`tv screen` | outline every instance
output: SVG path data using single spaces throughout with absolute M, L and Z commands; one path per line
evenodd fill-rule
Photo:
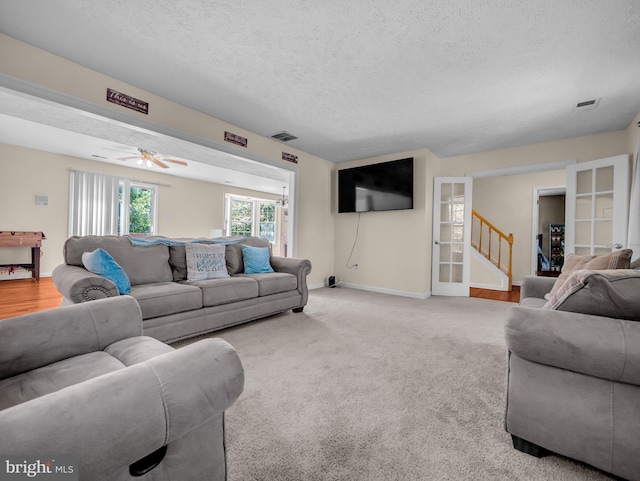
M 340 170 L 338 172 L 338 213 L 413 209 L 413 157 L 394 161 L 387 162 Z

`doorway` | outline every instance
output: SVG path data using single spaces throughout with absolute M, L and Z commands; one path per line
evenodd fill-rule
M 532 224 L 533 239 L 532 243 L 532 261 L 531 274 L 541 276 L 558 276 L 564 261 L 564 234 L 566 219 L 565 207 L 566 201 L 566 186 L 542 187 L 534 189 Z

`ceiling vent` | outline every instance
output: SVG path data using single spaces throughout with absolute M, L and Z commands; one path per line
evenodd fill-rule
M 598 98 L 596 99 L 595 99 L 584 101 L 577 103 L 575 107 L 577 111 L 578 110 L 585 110 L 594 109 L 598 106 L 600 99 Z
M 285 131 L 282 131 L 271 136 L 271 138 L 284 142 L 287 142 L 299 138 Z

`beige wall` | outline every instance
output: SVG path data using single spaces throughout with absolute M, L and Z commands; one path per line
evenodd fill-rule
M 579 163 L 631 152 L 637 147 L 638 133 L 635 124 L 626 130 L 500 150 L 440 159 L 426 149 L 349 162 L 336 166 L 335 170 L 359 165 L 412 156 L 416 157 L 415 192 L 418 203 L 414 211 L 400 211 L 383 213 L 362 213 L 359 240 L 351 260 L 360 264 L 359 270 L 347 269 L 345 264 L 353 244 L 357 223 L 357 214 L 336 214 L 335 191 L 336 174 L 334 175 L 335 257 L 335 272 L 341 282 L 404 294 L 423 296 L 431 292 L 432 197 L 434 176 L 460 176 L 481 171 L 576 159 Z M 535 237 L 533 223 L 533 188 L 562 187 L 566 182 L 564 170 L 527 174 L 478 178 L 474 180 L 473 195 L 473 207 L 504 232 L 514 234 L 513 263 L 514 280 L 516 284 L 526 275 L 530 274 Z M 635 135 L 635 147 L 631 139 Z
M 335 274 L 340 282 L 370 289 L 417 297 L 425 296 L 430 291 L 430 281 L 425 272 L 430 272 L 431 214 L 431 187 L 426 185 L 431 176 L 429 170 L 434 157 L 428 150 L 423 149 L 374 158 L 342 163 L 336 166 L 333 179 L 333 209 L 335 221 Z M 340 169 L 398 159 L 414 157 L 414 209 L 383 212 L 347 213 L 337 214 L 337 171 Z M 348 269 L 347 262 L 352 249 L 354 250 L 348 265 L 359 263 L 359 269 Z M 358 240 L 354 246 L 358 229 Z
M 237 148 L 237 156 L 247 152 L 268 160 L 273 164 L 291 168 L 291 164 L 281 160 L 282 143 L 258 135 L 114 79 L 8 37 L 0 33 L 0 73 L 94 104 L 121 115 L 125 114 L 219 143 L 224 145 L 224 131 L 228 130 L 248 138 L 248 149 Z M 334 237 L 330 187 L 333 163 L 287 146 L 287 152 L 298 155 L 299 192 L 297 206 L 297 256 L 310 258 L 313 268 L 308 280 L 310 285 L 321 285 L 333 269 L 333 243 Z M 11 178 L 11 183 L 30 190 L 19 207 L 12 198 L 9 209 L 4 195 L 0 208 L 2 219 L 17 210 L 26 212 L 19 224 L 37 224 L 41 216 L 46 216 L 50 222 L 67 223 L 64 219 L 50 219 L 50 215 L 31 209 L 32 199 L 30 174 L 37 172 L 39 188 L 52 193 L 51 180 L 39 174 L 50 171 L 50 156 L 43 155 L 32 172 L 10 170 L 5 174 L 6 162 L 11 159 L 1 153 L 2 179 Z M 173 192 L 161 193 L 161 199 L 165 195 L 173 202 L 162 203 L 160 229 L 167 229 L 167 235 L 183 235 L 186 228 L 192 229 L 192 221 L 185 218 L 179 211 L 185 208 L 182 199 L 199 199 L 209 187 L 201 186 L 192 190 L 187 188 L 183 198 Z M 106 102 L 106 88 L 111 88 L 149 102 L 149 116 Z M 183 182 L 172 178 L 163 182 L 177 185 Z M 206 234 L 213 225 L 207 225 L 205 229 Z M 6 228 L 3 221 L 0 228 Z M 42 267 L 48 272 L 50 267 Z M 139 173 L 131 176 L 141 177 Z M 171 154 L 179 156 L 177 151 Z

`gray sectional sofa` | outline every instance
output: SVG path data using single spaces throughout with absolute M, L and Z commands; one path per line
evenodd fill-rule
M 225 248 L 226 266 L 230 277 L 195 281 L 187 281 L 186 245 L 179 242 L 197 242 L 193 240 L 184 240 L 146 245 L 133 245 L 129 238 L 117 236 L 70 237 L 64 244 L 64 264 L 57 266 L 52 273 L 53 282 L 63 296 L 63 305 L 79 303 L 121 295 L 113 281 L 84 269 L 82 254 L 101 248 L 108 252 L 127 274 L 131 285 L 130 295 L 138 301 L 142 312 L 144 334 L 166 342 L 175 341 L 293 309 L 299 313 L 307 303 L 308 293 L 306 278 L 312 268 L 309 260 L 271 256 L 269 260 L 274 273 L 244 274 L 242 244 L 257 247 L 270 247 L 266 239 L 251 237 L 241 240 L 229 238 Z

